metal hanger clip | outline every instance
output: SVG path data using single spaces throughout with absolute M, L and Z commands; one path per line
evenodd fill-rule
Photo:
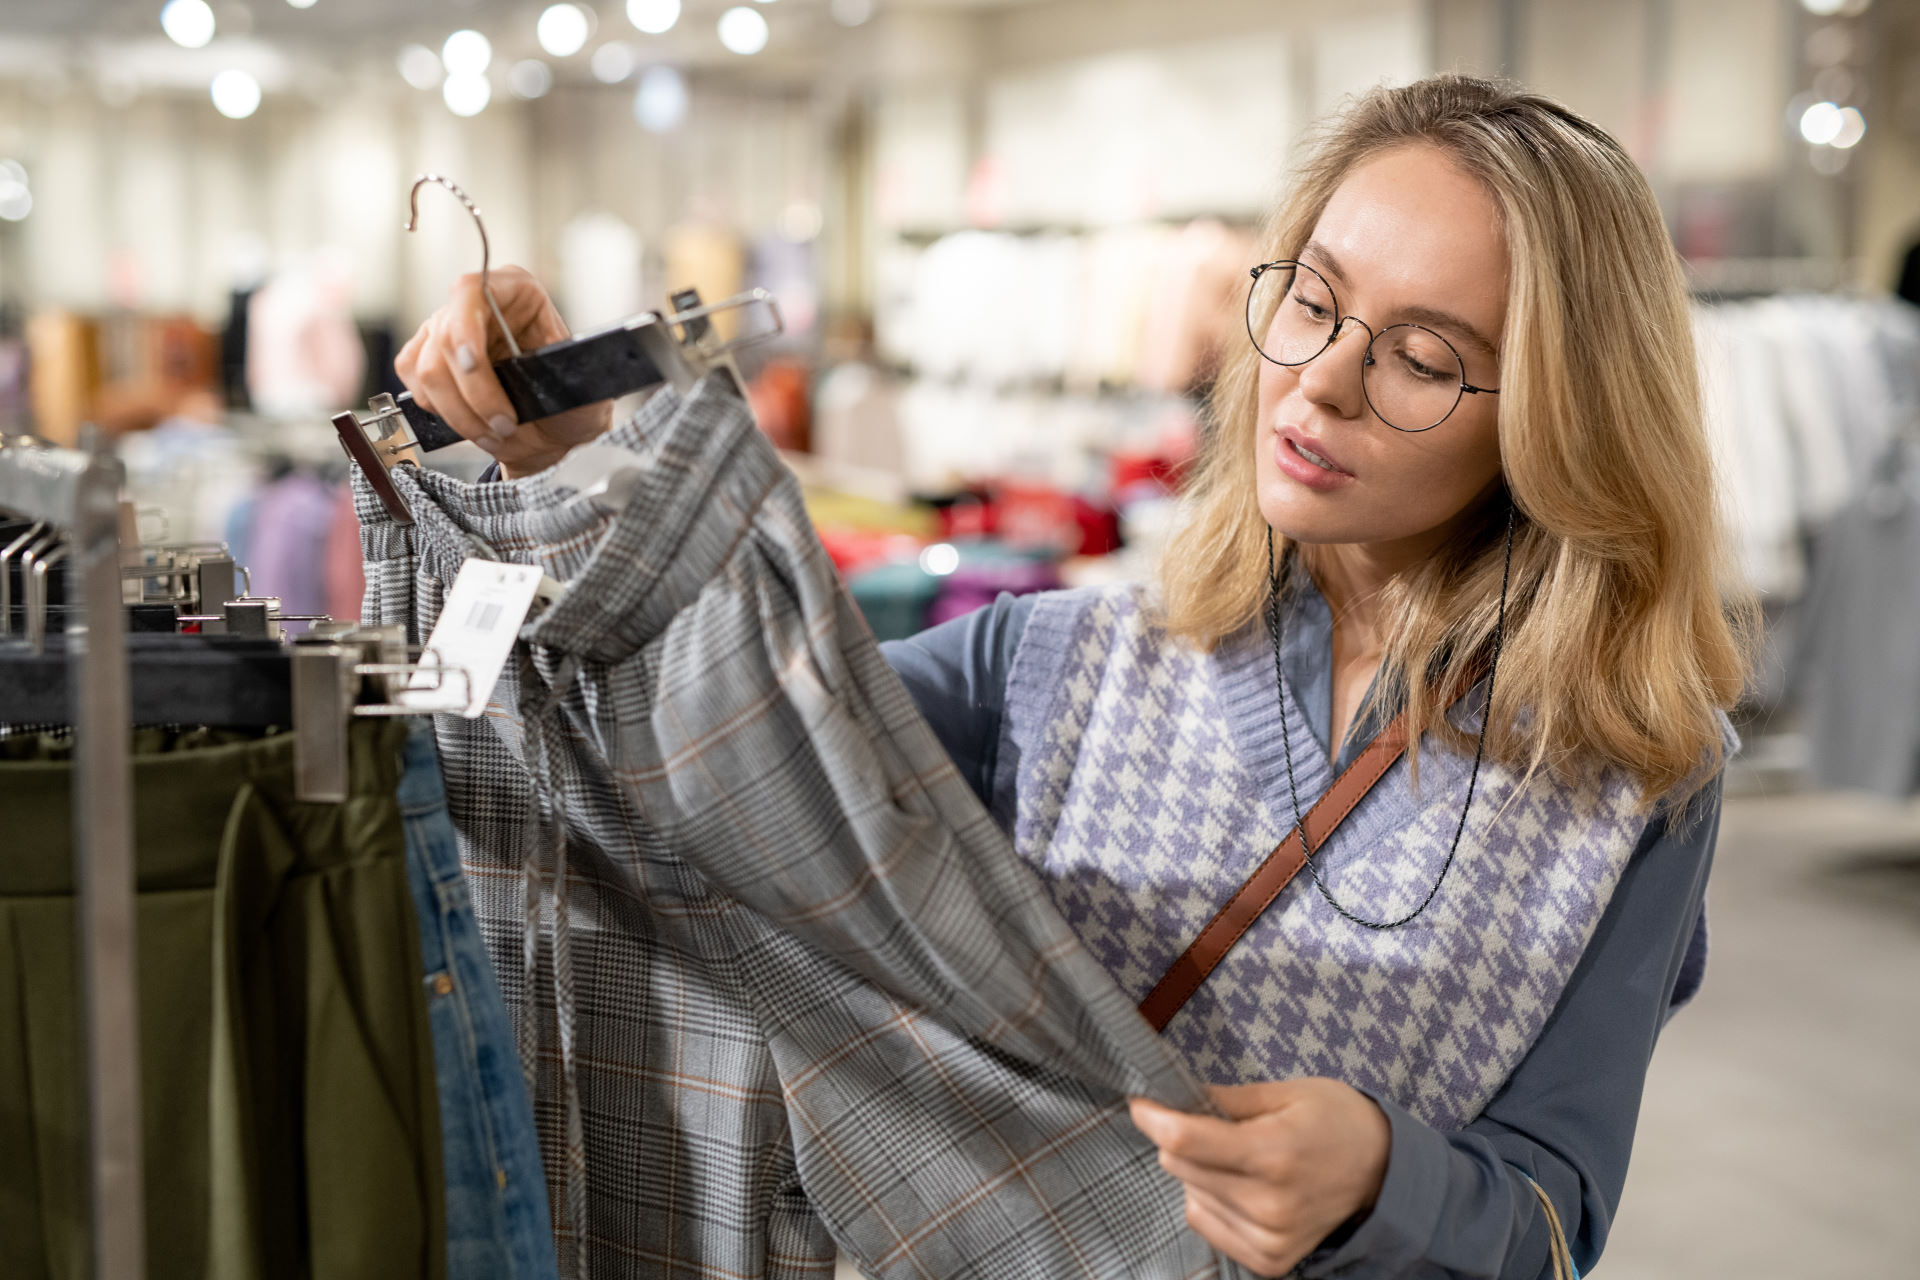
M 294 641 L 292 651 L 292 703 L 294 723 L 294 764 L 296 795 L 300 800 L 327 803 L 344 801 L 348 794 L 350 725 L 354 718 L 424 714 L 396 700 L 401 689 L 446 687 L 451 681 L 466 694 L 472 679 L 467 669 L 446 665 L 431 648 L 408 646 L 402 626 L 366 626 L 342 622 L 316 624 L 311 633 Z

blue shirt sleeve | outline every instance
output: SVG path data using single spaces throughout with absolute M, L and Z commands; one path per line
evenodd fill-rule
M 1552 1275 L 1546 1223 L 1527 1180 L 1537 1181 L 1556 1205 L 1577 1266 L 1584 1275 L 1600 1257 L 1624 1185 L 1645 1077 L 1658 1034 L 1672 1013 L 1697 991 L 1705 962 L 1704 895 L 1719 823 L 1722 781 L 1717 777 L 1692 798 L 1684 827 L 1670 832 L 1664 811 L 1651 820 L 1553 1014 L 1534 1045 L 1490 1104 L 1460 1132 L 1440 1133 L 1389 1100 L 1377 1098 L 1393 1129 L 1388 1171 L 1376 1208 L 1342 1239 L 1331 1239 L 1301 1268 L 1305 1277 L 1380 1278 L 1440 1274 L 1496 1280 L 1534 1280 Z
M 882 643 L 881 650 L 969 785 L 989 808 L 1009 670 L 1035 599 L 1002 594 L 990 605 L 903 640 Z

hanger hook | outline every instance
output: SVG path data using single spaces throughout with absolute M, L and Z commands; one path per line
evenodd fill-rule
M 478 229 L 482 248 L 481 289 L 514 357 L 522 353 L 491 290 L 489 281 L 490 249 L 487 233 L 481 213 L 473 201 L 462 188 L 445 176 L 435 173 L 422 173 L 415 180 L 409 192 L 409 217 L 404 229 L 410 233 L 416 229 L 418 213 L 418 191 L 424 184 L 433 183 L 442 186 L 458 198 L 473 218 Z

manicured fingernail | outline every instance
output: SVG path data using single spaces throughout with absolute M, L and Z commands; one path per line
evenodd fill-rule
M 476 367 L 477 361 L 473 348 L 468 344 L 463 343 L 456 348 L 455 356 L 456 362 L 461 372 L 470 372 Z
M 477 438 L 473 442 L 483 450 L 491 454 L 496 454 L 503 442 L 492 438 Z
M 495 436 L 502 440 L 509 439 L 517 429 L 517 424 L 509 416 L 502 414 L 495 414 L 488 419 L 488 425 Z

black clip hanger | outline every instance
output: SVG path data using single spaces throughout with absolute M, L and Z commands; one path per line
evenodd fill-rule
M 481 288 L 492 314 L 505 335 L 511 354 L 492 365 L 519 423 L 533 421 L 667 383 L 684 393 L 703 374 L 718 367 L 732 370 L 731 352 L 778 336 L 785 327 L 776 299 L 759 288 L 710 304 L 702 304 L 695 290 L 674 293 L 672 314 L 651 311 L 594 332 L 567 338 L 531 352 L 522 352 L 507 327 L 488 282 L 490 250 L 480 211 L 459 187 L 441 175 L 426 174 L 415 180 L 410 199 L 416 203 L 419 187 L 430 182 L 444 186 L 459 198 L 479 227 L 482 247 Z M 412 524 L 411 513 L 389 477 L 395 465 L 423 465 L 422 454 L 460 442 L 462 438 L 448 424 L 404 394 L 372 396 L 367 416 L 345 411 L 331 419 L 349 457 L 361 469 L 397 523 Z M 716 315 L 737 310 L 762 310 L 768 323 L 731 340 L 721 340 L 711 321 Z

